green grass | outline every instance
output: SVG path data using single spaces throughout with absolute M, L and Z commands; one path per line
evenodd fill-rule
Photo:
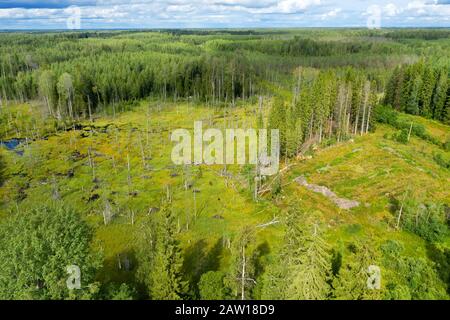
M 220 174 L 221 166 L 198 166 L 184 167 L 174 166 L 170 159 L 171 148 L 170 133 L 175 128 L 193 129 L 194 120 L 203 120 L 205 126 L 223 127 L 227 125 L 248 126 L 254 123 L 256 105 L 242 106 L 226 110 L 184 103 L 163 105 L 160 111 L 156 102 L 146 100 L 133 110 L 120 114 L 116 118 L 104 117 L 97 119 L 93 125 L 85 120 L 83 130 L 60 131 L 46 139 L 39 139 L 24 146 L 24 156 L 0 149 L 6 163 L 6 180 L 0 188 L 0 216 L 3 220 L 11 213 L 44 201 L 52 197 L 56 188 L 61 199 L 78 210 L 95 230 L 94 248 L 104 253 L 104 267 L 98 276 L 102 282 L 133 282 L 136 263 L 134 257 L 139 241 L 141 227 L 150 219 L 149 209 L 159 207 L 161 199 L 167 192 L 171 194 L 179 225 L 179 238 L 185 253 L 186 277 L 192 278 L 206 268 L 226 269 L 229 253 L 226 242 L 245 226 L 262 224 L 276 217 L 282 219 L 285 211 L 297 204 L 316 222 L 332 248 L 343 248 L 344 254 L 349 243 L 365 240 L 377 248 L 389 238 L 403 242 L 407 256 L 427 257 L 426 243 L 415 235 L 394 229 L 394 216 L 389 210 L 390 198 L 399 197 L 408 190 L 421 199 L 450 204 L 450 172 L 433 161 L 433 152 L 449 154 L 435 145 L 415 137 L 406 145 L 385 137 L 397 132 L 394 128 L 379 124 L 376 132 L 349 141 L 318 149 L 310 160 L 291 162 L 292 167 L 284 173 L 282 180 L 284 186 L 281 194 L 273 199 L 268 195 L 258 202 L 254 201 L 239 167 L 230 165 L 229 170 L 235 177 L 228 182 Z M 362 205 L 349 211 L 339 209 L 328 199 L 293 183 L 294 178 L 304 174 L 310 183 L 327 186 L 339 196 L 359 201 Z M 268 256 L 277 251 L 283 240 L 283 223 L 260 230 L 257 234 L 257 246 L 266 247 L 263 254 Z M 414 117 L 423 124 L 431 135 L 444 140 L 450 133 L 449 127 L 436 122 Z M 107 198 L 116 214 L 110 224 L 104 225 L 102 214 Z M 118 270 L 117 257 L 125 254 L 133 261 L 131 272 Z M 18 118 L 14 122 L 21 123 L 20 109 L 29 117 L 38 113 L 27 105 L 11 106 Z M 127 157 L 130 161 L 131 186 L 128 182 Z M 184 184 L 185 179 L 192 183 L 192 188 L 185 191 Z M 89 152 L 94 163 L 95 175 L 89 164 Z M 3 138 L 15 136 L 8 130 Z M 449 239 L 442 245 L 450 249 Z M 212 256 L 218 262 L 211 267 Z

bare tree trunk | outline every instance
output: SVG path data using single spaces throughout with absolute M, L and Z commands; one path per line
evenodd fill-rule
M 365 121 L 366 109 L 368 102 L 370 91 L 370 82 L 367 81 L 365 84 L 364 91 L 364 99 L 363 110 L 363 114 L 361 126 L 361 135 L 365 134 L 364 133 L 365 125 Z
M 245 244 L 242 248 L 242 262 L 241 281 L 241 300 L 245 300 L 245 290 L 246 272 L 246 263 L 245 248 Z
M 91 147 L 89 147 L 88 150 L 89 165 L 90 165 L 92 172 L 93 181 L 94 181 L 96 177 L 95 174 L 95 166 L 94 161 L 91 154 Z
M 89 95 L 87 96 L 88 100 L 88 109 L 90 122 L 92 122 L 92 115 L 91 104 Z
M 402 214 L 403 208 L 403 203 L 402 203 L 397 219 L 396 229 L 399 229 L 400 222 Z
M 408 134 L 408 138 L 407 140 L 409 143 L 411 135 L 412 131 L 413 124 L 411 121 L 410 129 Z
M 367 118 L 366 123 L 366 135 L 369 131 L 370 124 L 371 108 L 372 108 L 371 105 L 369 105 L 368 110 Z

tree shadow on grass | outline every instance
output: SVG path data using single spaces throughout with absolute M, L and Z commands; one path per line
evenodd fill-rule
M 219 238 L 210 250 L 208 244 L 204 239 L 198 241 L 188 248 L 185 253 L 183 267 L 183 271 L 187 279 L 190 283 L 194 294 L 198 294 L 198 289 L 197 285 L 202 275 L 203 274 L 210 271 L 215 271 L 219 270 L 221 257 L 223 249 L 223 239 Z
M 450 250 L 446 248 L 439 249 L 435 245 L 431 243 L 427 243 L 426 247 L 427 253 L 427 257 L 435 263 L 435 268 L 440 279 L 446 284 L 447 288 L 447 293 L 450 294 Z
M 96 279 L 105 284 L 119 284 L 125 283 L 137 289 L 140 296 L 145 297 L 145 287 L 141 284 L 137 282 L 136 275 L 137 263 L 136 254 L 133 249 L 128 249 L 130 250 L 125 250 L 118 254 L 112 257 L 106 258 L 103 263 L 103 267 L 98 274 Z
M 2 186 L 6 178 L 5 179 L 6 172 L 5 174 L 6 168 L 6 164 L 1 154 L 0 155 L 0 187 Z

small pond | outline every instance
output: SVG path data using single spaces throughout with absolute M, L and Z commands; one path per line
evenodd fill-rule
M 17 150 L 17 148 L 21 145 L 24 140 L 23 139 L 19 139 L 13 138 L 15 139 L 12 139 L 4 141 L 0 141 L 0 147 L 4 146 L 7 150 L 13 151 L 17 154 L 21 156 L 24 154 L 23 150 Z

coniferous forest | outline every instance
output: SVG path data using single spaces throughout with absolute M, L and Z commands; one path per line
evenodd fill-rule
M 0 32 L 0 299 L 201 300 L 445 300 L 450 299 L 450 30 L 444 29 L 229 29 L 194 29 L 50 32 Z M 202 121 L 204 129 L 278 129 L 280 137 L 280 163 L 277 175 L 261 176 L 260 164 L 173 164 L 171 132 L 181 128 L 193 132 L 195 121 Z

